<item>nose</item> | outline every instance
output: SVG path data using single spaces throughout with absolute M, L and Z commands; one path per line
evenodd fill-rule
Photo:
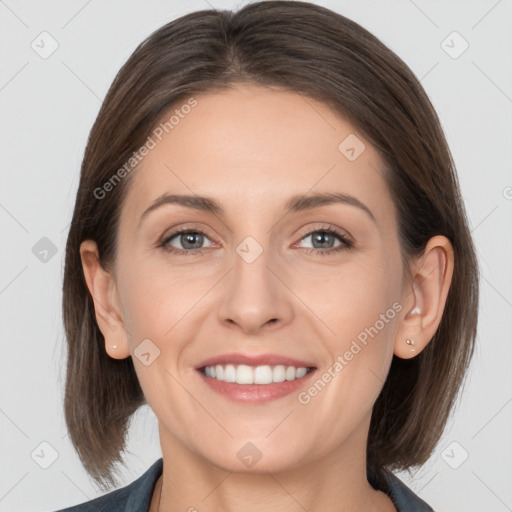
M 246 334 L 256 334 L 260 332 L 281 328 L 292 320 L 294 311 L 292 302 L 293 294 L 286 285 L 286 272 L 269 250 L 263 250 L 253 261 L 252 258 L 262 250 L 253 244 L 240 247 L 234 258 L 233 267 L 224 281 L 223 300 L 219 308 L 219 320 L 230 328 L 236 327 Z

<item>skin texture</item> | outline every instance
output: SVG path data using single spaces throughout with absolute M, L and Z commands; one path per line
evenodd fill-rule
M 381 172 L 382 162 L 377 152 L 365 138 L 323 104 L 296 94 L 245 84 L 228 91 L 196 95 L 198 105 L 142 160 L 121 210 L 118 253 L 112 273 L 105 272 L 98 263 L 95 242 L 83 241 L 80 254 L 108 356 L 121 359 L 131 356 L 146 399 L 158 419 L 165 471 L 154 492 L 152 510 L 156 510 L 162 484 L 160 510 L 241 511 L 392 511 L 396 509 L 384 493 L 373 490 L 366 480 L 365 452 L 372 407 L 384 383 L 394 353 L 401 358 L 415 357 L 429 343 L 439 324 L 453 273 L 453 252 L 449 241 L 440 235 L 430 239 L 423 256 L 413 263 L 413 282 L 405 282 L 400 256 L 395 208 Z M 314 362 L 320 377 L 364 330 L 374 324 L 396 301 L 402 308 L 307 405 L 299 403 L 296 393 L 259 405 L 237 404 L 207 388 L 194 366 L 206 358 L 231 352 L 253 355 L 275 353 Z M 335 191 L 355 196 L 369 208 L 377 221 L 355 206 L 335 203 L 285 215 L 284 205 L 291 196 Z M 170 204 L 155 209 L 140 222 L 143 211 L 164 192 L 212 197 L 226 210 L 223 216 Z M 202 254 L 185 248 L 179 234 L 167 244 L 190 252 L 186 255 L 172 254 L 157 244 L 181 227 L 203 231 Z M 317 245 L 311 233 L 329 226 L 354 241 L 354 247 L 330 254 L 307 253 L 312 247 L 324 252 L 343 243 L 335 238 Z M 250 265 L 235 250 L 248 235 L 254 238 L 264 251 Z M 352 162 L 337 147 L 351 133 L 365 143 L 365 150 Z M 147 367 L 133 353 L 143 339 L 149 339 L 161 352 Z M 242 464 L 236 453 L 249 441 L 261 451 L 261 458 L 251 469 Z M 405 343 L 406 338 L 414 339 L 414 347 Z

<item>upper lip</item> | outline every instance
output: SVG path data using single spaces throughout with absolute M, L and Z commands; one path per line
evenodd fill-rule
M 274 366 L 278 365 L 291 366 L 298 368 L 302 367 L 309 368 L 316 368 L 313 363 L 289 357 L 276 354 L 246 355 L 238 353 L 230 353 L 209 358 L 199 363 L 195 368 L 199 370 L 204 367 L 210 366 L 230 364 L 237 365 L 242 364 L 255 367 L 265 365 Z

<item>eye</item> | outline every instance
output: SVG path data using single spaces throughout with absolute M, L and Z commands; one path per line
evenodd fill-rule
M 334 229 L 327 227 L 325 228 L 318 228 L 306 234 L 301 240 L 304 240 L 311 237 L 312 241 L 314 247 L 307 250 L 308 255 L 309 253 L 325 255 L 334 253 L 340 251 L 349 249 L 353 247 L 353 243 L 348 237 Z M 337 238 L 340 242 L 338 246 L 332 246 Z
M 197 254 L 202 252 L 205 248 L 200 246 L 203 244 L 205 238 L 209 240 L 205 233 L 196 229 L 188 229 L 184 228 L 176 231 L 164 239 L 160 245 L 163 248 L 169 252 L 181 254 L 185 255 L 190 254 Z M 182 248 L 177 248 L 171 245 L 171 241 L 176 238 L 177 242 L 182 245 Z
M 209 239 L 203 231 L 196 229 L 184 228 L 174 232 L 163 239 L 159 246 L 168 252 L 183 255 L 194 255 L 201 254 L 206 248 L 202 246 L 205 239 Z M 353 247 L 353 243 L 347 236 L 332 228 L 328 227 L 323 227 L 310 231 L 300 239 L 301 241 L 311 237 L 314 247 L 305 249 L 308 254 L 319 254 L 326 255 L 349 249 Z M 176 239 L 175 243 L 179 243 L 181 247 L 175 247 L 171 242 Z M 338 246 L 333 246 L 337 238 L 339 242 Z

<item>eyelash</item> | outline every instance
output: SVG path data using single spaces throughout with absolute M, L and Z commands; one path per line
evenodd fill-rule
M 300 241 L 309 236 L 315 233 L 330 233 L 339 239 L 342 243 L 337 247 L 324 250 L 312 248 L 306 248 L 307 254 L 330 255 L 345 250 L 351 249 L 353 246 L 353 242 L 344 235 L 332 228 L 327 227 L 325 228 L 317 228 L 310 231 L 301 237 Z M 208 238 L 208 236 L 202 230 L 188 228 L 184 228 L 174 232 L 163 240 L 158 246 L 168 252 L 180 255 L 195 255 L 202 254 L 207 248 L 185 250 L 173 248 L 167 244 L 177 236 L 184 233 L 198 233 Z

